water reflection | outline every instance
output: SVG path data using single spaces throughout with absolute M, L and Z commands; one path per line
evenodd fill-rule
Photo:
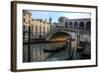
M 69 47 L 67 43 L 65 42 L 54 42 L 50 43 L 38 43 L 30 44 L 30 50 L 27 44 L 24 44 L 23 47 L 23 62 L 36 62 L 51 61 L 55 61 L 70 60 L 85 59 L 84 57 L 81 57 L 80 52 L 79 52 L 74 48 Z

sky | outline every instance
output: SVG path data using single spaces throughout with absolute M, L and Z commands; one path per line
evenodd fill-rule
M 69 12 L 65 11 L 67 12 L 55 11 L 57 12 L 53 11 L 36 11 L 32 10 L 31 13 L 32 11 L 32 19 L 40 19 L 44 20 L 47 19 L 47 22 L 51 16 L 52 20 L 52 22 L 58 22 L 59 17 L 65 17 L 69 19 L 73 19 L 82 18 L 91 18 L 91 14 L 89 13 L 85 13 L 73 12 Z

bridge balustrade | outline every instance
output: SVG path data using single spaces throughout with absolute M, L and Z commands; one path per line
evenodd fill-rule
M 55 27 L 52 26 L 50 31 L 46 34 L 45 38 L 47 38 L 51 35 L 57 32 L 64 32 L 62 31 L 66 32 L 64 31 L 68 32 L 72 32 L 82 34 L 90 34 L 90 31 L 85 29 L 77 29 L 65 27 L 59 27 L 61 26 L 57 27 L 59 26 Z

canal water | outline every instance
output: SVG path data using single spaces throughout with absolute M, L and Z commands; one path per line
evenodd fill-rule
M 71 48 L 70 47 L 66 42 L 53 42 L 51 43 L 34 43 L 29 45 L 25 44 L 23 46 L 23 62 L 36 62 L 51 61 L 61 61 L 75 59 L 79 59 L 79 57 L 78 53 L 76 57 L 73 57 L 76 55 L 75 50 L 74 50 Z

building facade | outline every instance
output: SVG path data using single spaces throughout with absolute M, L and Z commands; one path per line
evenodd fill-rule
M 47 33 L 48 32 L 50 31 L 50 26 L 52 25 L 52 19 L 50 18 L 48 22 L 46 19 L 45 20 L 42 20 L 42 19 L 32 19 L 32 13 L 28 11 L 25 10 L 25 11 L 23 11 L 23 38 L 24 38 L 24 40 L 28 40 L 28 32 L 29 32 L 29 30 L 30 30 L 30 36 L 31 36 L 31 39 L 43 39 Z M 30 28 L 30 29 L 29 29 Z
M 69 19 L 65 17 L 61 17 L 57 20 L 59 21 L 58 26 L 60 26 L 73 29 L 78 29 L 82 30 L 80 29 L 84 30 L 82 29 L 89 30 L 90 32 L 91 28 L 91 19 L 90 18 L 86 18 L 74 19 Z

